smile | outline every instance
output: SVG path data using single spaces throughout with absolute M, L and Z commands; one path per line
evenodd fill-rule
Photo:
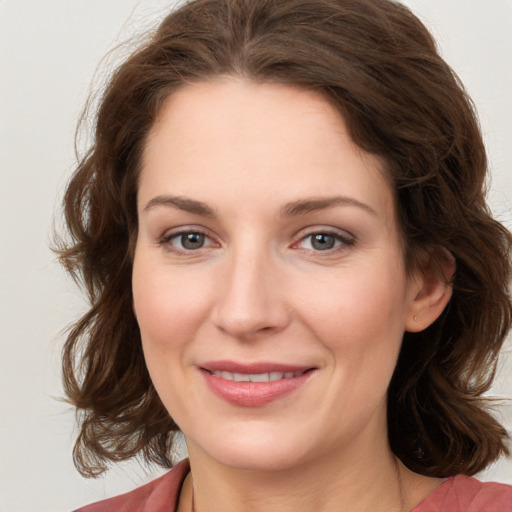
M 243 364 L 226 361 L 218 361 L 204 364 L 200 366 L 201 373 L 206 382 L 208 388 L 216 397 L 233 406 L 257 408 L 265 406 L 280 400 L 298 390 L 309 381 L 311 376 L 315 374 L 317 369 L 313 367 L 289 365 L 274 363 L 263 363 Z
M 298 377 L 305 373 L 305 371 L 291 372 L 279 372 L 257 373 L 252 374 L 238 373 L 234 373 L 226 371 L 213 371 L 212 374 L 217 377 L 231 381 L 240 382 L 270 382 Z

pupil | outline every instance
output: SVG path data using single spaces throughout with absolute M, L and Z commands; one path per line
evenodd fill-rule
M 189 233 L 182 235 L 181 240 L 182 244 L 185 249 L 197 249 L 202 247 L 204 243 L 204 235 L 200 233 Z
M 327 250 L 333 248 L 335 243 L 335 239 L 332 235 L 322 234 L 317 234 L 313 236 L 312 245 L 315 249 L 320 250 Z

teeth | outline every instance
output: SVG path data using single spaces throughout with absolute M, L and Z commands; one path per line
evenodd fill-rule
M 288 379 L 301 376 L 304 372 L 275 372 L 256 374 L 251 374 L 233 373 L 225 371 L 214 371 L 213 374 L 217 377 L 237 382 L 268 382 L 275 381 L 283 379 Z
M 251 374 L 249 375 L 251 383 L 252 382 L 267 382 L 270 380 L 270 376 L 268 373 L 264 373 L 262 374 Z

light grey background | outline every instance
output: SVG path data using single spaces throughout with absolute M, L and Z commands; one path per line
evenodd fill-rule
M 170 1 L 159 0 L 0 0 L 0 315 L 2 330 L 0 361 L 0 510 L 7 512 L 69 511 L 80 505 L 131 489 L 158 473 L 149 475 L 133 464 L 126 464 L 110 472 L 106 478 L 94 481 L 83 480 L 73 468 L 71 454 L 74 433 L 73 416 L 67 405 L 55 399 L 61 396 L 59 354 L 63 339 L 59 332 L 85 309 L 80 294 L 59 269 L 48 247 L 52 223 L 60 196 L 74 162 L 73 139 L 75 125 L 100 59 L 116 44 L 154 25 L 166 11 Z M 490 198 L 493 212 L 511 229 L 512 223 L 512 0 L 407 0 L 409 4 L 432 29 L 446 58 L 460 75 L 474 99 L 480 114 L 492 165 L 493 176 Z M 512 351 L 509 344 L 492 394 L 512 398 Z M 512 483 L 512 462 L 508 459 L 489 469 L 480 477 Z M 512 431 L 512 405 L 505 405 L 498 410 L 508 428 Z

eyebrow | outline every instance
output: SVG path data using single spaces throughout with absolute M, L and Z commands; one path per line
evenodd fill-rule
M 175 196 L 161 195 L 153 198 L 144 206 L 144 211 L 150 210 L 158 206 L 172 206 L 184 211 L 194 214 L 209 217 L 216 217 L 214 210 L 205 203 L 181 196 Z
M 378 216 L 377 212 L 368 205 L 350 197 L 342 196 L 334 196 L 323 198 L 310 198 L 302 199 L 288 203 L 281 209 L 280 214 L 283 217 L 290 217 L 304 215 L 316 211 L 339 206 L 354 206 L 360 208 L 373 215 Z M 203 202 L 180 196 L 175 196 L 161 195 L 153 198 L 145 205 L 144 211 L 150 210 L 158 206 L 171 206 L 190 213 L 212 218 L 216 217 L 215 210 Z
M 360 208 L 373 215 L 378 216 L 377 212 L 368 205 L 350 197 L 342 196 L 332 196 L 334 197 L 308 198 L 294 201 L 284 206 L 281 210 L 281 216 L 285 217 L 298 216 L 316 211 L 334 207 L 337 206 L 352 206 Z

